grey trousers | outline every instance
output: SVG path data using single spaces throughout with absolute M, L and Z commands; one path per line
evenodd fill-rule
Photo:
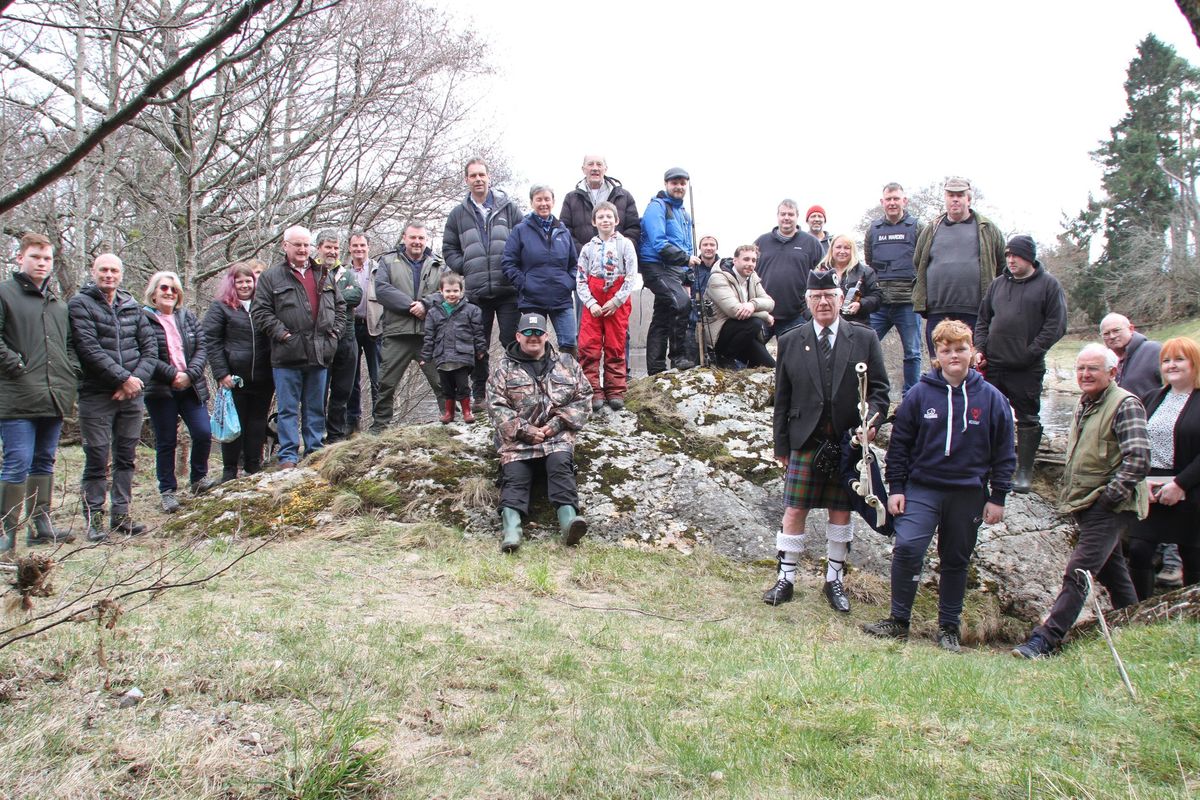
M 81 487 L 85 514 L 89 517 L 104 513 L 105 495 L 109 492 L 108 477 L 111 456 L 111 514 L 114 519 L 127 515 L 131 500 L 136 448 L 141 434 L 145 407 L 143 397 L 122 401 L 113 400 L 108 394 L 88 394 L 79 396 L 78 405 L 81 437 L 85 458 Z
M 390 424 L 393 416 L 395 394 L 411 362 L 419 356 L 423 341 L 423 336 L 419 334 L 404 334 L 402 335 L 383 335 L 381 342 L 380 374 L 378 395 L 372 412 L 373 418 L 370 432 L 379 433 Z M 440 407 L 443 400 L 438 373 L 435 364 L 427 363 L 422 369 Z

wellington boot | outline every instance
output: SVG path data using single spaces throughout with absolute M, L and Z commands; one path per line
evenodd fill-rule
M 468 397 L 459 401 L 461 408 L 463 421 L 468 424 L 475 423 L 475 418 L 472 412 L 471 401 Z
M 29 526 L 27 530 L 27 543 L 31 545 L 42 544 L 73 543 L 76 539 L 72 533 L 54 528 L 51 521 L 50 512 L 53 488 L 53 474 L 29 475 L 26 486 L 26 513 L 29 520 Z
M 454 421 L 455 415 L 455 403 L 452 399 L 443 401 L 443 406 L 444 410 L 440 418 L 441 424 L 448 424 Z
M 520 512 L 514 509 L 505 507 L 501 509 L 502 527 L 502 534 L 501 551 L 505 553 L 512 553 L 518 550 L 521 543 L 523 532 Z
M 0 512 L 3 516 L 0 538 L 0 553 L 4 553 L 10 558 L 16 555 L 16 537 L 22 521 L 25 501 L 26 481 L 0 483 Z
M 558 507 L 557 512 L 564 546 L 576 546 L 586 533 L 587 529 L 587 523 L 585 519 L 577 514 L 576 508 L 568 504 Z
M 1017 429 L 1017 468 L 1013 478 L 1012 491 L 1016 493 L 1028 493 L 1031 487 L 1033 475 L 1034 463 L 1042 432 L 1042 426 L 1021 427 Z

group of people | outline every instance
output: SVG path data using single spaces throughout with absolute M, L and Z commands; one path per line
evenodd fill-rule
M 210 387 L 232 393 L 242 436 L 222 445 L 222 481 L 262 470 L 272 400 L 280 469 L 357 430 L 363 416 L 362 369 L 365 362 L 374 434 L 391 424 L 397 389 L 413 360 L 422 368 L 446 424 L 486 403 L 500 451 L 502 549 L 519 549 L 534 476 L 544 474 L 565 542 L 575 544 L 586 531 L 576 492 L 573 450 L 576 435 L 593 411 L 623 408 L 627 381 L 629 312 L 638 276 L 655 297 L 647 344 L 647 372 L 689 368 L 711 356 L 719 366 L 775 368 L 774 452 L 786 471 L 776 582 L 762 597 L 771 606 L 792 600 L 810 510 L 827 508 L 825 598 L 835 611 L 851 610 L 842 579 L 853 535 L 850 495 L 837 466 L 847 436 L 869 443 L 888 416 L 890 388 L 880 341 L 894 327 L 902 343 L 904 387 L 887 454 L 888 509 L 895 523 L 891 615 L 865 629 L 875 635 L 905 638 L 925 552 L 936 531 L 941 562 L 939 644 L 956 651 L 967 569 L 980 523 L 1001 521 L 1008 492 L 1029 492 L 1038 443 L 1045 354 L 1066 331 L 1063 289 L 1039 262 L 1032 237 L 1002 238 L 995 224 L 973 210 L 970 180 L 947 179 L 944 212 L 926 226 L 909 215 L 903 186 L 888 182 L 860 253 L 854 236 L 827 234 L 825 208 L 809 207 L 803 232 L 796 202 L 779 203 L 776 228 L 720 260 L 713 235 L 694 241 L 692 218 L 684 206 L 690 175 L 673 167 L 642 213 L 600 156 L 586 156 L 581 180 L 554 217 L 555 193 L 545 184 L 531 187 L 529 214 L 490 182 L 486 162 L 473 158 L 464 169 L 467 194 L 445 221 L 441 256 L 433 251 L 426 224 L 409 222 L 396 248 L 373 259 L 365 232 L 350 233 L 345 265 L 337 232 L 287 228 L 276 263 L 238 262 L 229 267 L 203 320 L 187 308 L 177 274 L 156 272 L 139 302 L 121 287 L 124 265 L 113 253 L 95 258 L 91 283 L 65 304 L 50 285 L 54 249 L 44 235 L 24 236 L 14 277 L 0 284 L 0 436 L 5 450 L 0 492 L 6 549 L 14 548 L 20 522 L 28 519 L 30 544 L 69 539 L 49 521 L 54 459 L 63 419 L 77 402 L 85 456 L 82 495 L 89 539 L 142 532 L 128 514 L 135 450 L 146 410 L 154 427 L 162 509 L 176 511 L 175 434 L 182 419 L 192 438 L 189 480 L 193 494 L 208 489 Z M 1039 656 L 1055 649 L 1083 604 L 1077 568 L 1092 571 L 1121 605 L 1151 592 L 1159 543 L 1179 545 L 1184 581 L 1200 581 L 1200 551 L 1195 542 L 1200 476 L 1200 422 L 1191 403 L 1200 353 L 1190 340 L 1148 343 L 1123 316 L 1109 315 L 1100 326 L 1106 344 L 1084 347 L 1075 369 L 1083 395 L 1072 426 L 1061 508 L 1075 516 L 1082 532 L 1055 608 L 1018 653 Z M 921 326 L 934 369 L 921 375 Z M 496 326 L 503 356 L 493 365 L 488 350 Z M 858 365 L 866 365 L 866 390 L 861 398 Z

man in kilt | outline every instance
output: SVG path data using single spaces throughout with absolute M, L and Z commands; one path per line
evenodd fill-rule
M 776 459 L 786 468 L 785 507 L 781 530 L 777 537 L 778 581 L 763 596 L 763 602 L 773 606 L 792 600 L 798 559 L 804 543 L 809 509 L 828 508 L 827 543 L 827 566 L 824 593 L 833 610 L 846 613 L 851 608 L 842 583 L 845 561 L 853 535 L 850 520 L 850 500 L 838 469 L 843 434 L 859 425 L 857 363 L 867 363 L 868 403 L 878 425 L 885 419 L 889 402 L 889 384 L 879 342 L 871 328 L 847 321 L 838 315 L 844 297 L 832 271 L 810 273 L 804 298 L 813 319 L 779 337 L 774 410 L 774 445 Z M 866 432 L 868 439 L 874 439 L 875 427 Z

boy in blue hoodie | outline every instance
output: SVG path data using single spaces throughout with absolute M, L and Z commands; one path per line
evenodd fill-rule
M 970 367 L 974 355 L 971 329 L 959 320 L 944 320 L 931 333 L 936 352 L 933 368 L 906 394 L 895 418 L 887 454 L 886 472 L 889 489 L 888 510 L 895 518 L 895 539 L 891 575 L 891 616 L 879 622 L 863 626 L 864 631 L 877 637 L 906 639 L 925 554 L 936 529 L 940 562 L 938 646 L 952 652 L 959 652 L 959 627 L 966 586 L 967 570 L 981 522 L 1000 523 L 1016 463 L 1012 409 L 1005 397 Z

